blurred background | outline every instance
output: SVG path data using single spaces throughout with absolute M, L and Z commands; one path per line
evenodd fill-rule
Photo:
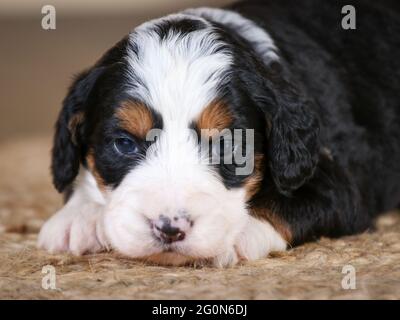
M 149 19 L 154 18 L 186 8 L 204 6 L 221 6 L 234 2 L 230 0 L 112 0 L 85 1 L 79 0 L 17 0 L 0 0 L 0 142 L 12 138 L 51 134 L 56 117 L 73 75 L 91 65 L 110 47 L 137 25 Z M 43 16 L 41 10 L 44 5 L 53 5 L 56 10 L 56 30 L 43 30 L 41 23 Z

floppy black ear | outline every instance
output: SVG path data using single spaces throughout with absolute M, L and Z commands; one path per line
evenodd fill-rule
M 51 169 L 53 177 L 53 182 L 55 187 L 59 192 L 63 192 L 66 187 L 70 185 L 78 174 L 82 152 L 84 148 L 84 142 L 82 138 L 85 111 L 88 97 L 93 86 L 101 71 L 101 67 L 81 73 L 75 80 L 70 88 L 66 97 L 63 102 L 63 106 L 59 115 L 55 128 L 55 133 L 52 152 L 52 160 Z
M 126 36 L 106 52 L 92 68 L 80 74 L 75 80 L 70 88 L 66 97 L 63 102 L 63 106 L 56 124 L 56 129 L 52 153 L 52 161 L 51 168 L 53 176 L 53 182 L 56 188 L 59 192 L 63 192 L 74 180 L 78 173 L 81 160 L 86 147 L 83 134 L 85 121 L 85 113 L 87 109 L 88 102 L 88 98 L 98 78 L 107 68 L 120 62 L 122 57 L 126 54 L 126 48 L 129 42 L 128 36 Z
M 312 106 L 312 103 L 306 99 L 296 90 L 291 89 L 290 91 L 285 90 L 276 94 L 276 100 L 278 105 L 277 112 L 272 117 L 269 139 L 269 156 L 271 172 L 275 183 L 281 193 L 288 195 L 293 191 L 302 186 L 313 174 L 317 164 L 319 155 L 319 121 Z
M 266 70 L 266 74 L 258 78 L 257 85 L 253 86 L 252 90 L 256 103 L 265 115 L 268 125 L 267 132 L 268 148 L 266 152 L 269 163 L 271 173 L 275 183 L 280 193 L 290 196 L 291 192 L 302 186 L 307 180 L 311 178 L 318 163 L 319 151 L 319 120 L 316 113 L 316 106 L 294 82 L 295 81 L 287 80 L 289 76 L 279 65 L 277 70 L 270 69 Z

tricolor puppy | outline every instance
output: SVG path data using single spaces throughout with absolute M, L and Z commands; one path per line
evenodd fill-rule
M 44 225 L 39 236 L 39 246 L 51 252 L 71 252 L 76 255 L 113 249 L 127 256 L 157 263 L 180 265 L 200 261 L 220 266 L 234 265 L 237 261 L 264 258 L 269 253 L 325 236 L 335 237 L 368 230 L 375 215 L 398 206 L 400 202 L 400 20 L 398 12 L 382 5 L 366 5 L 364 1 L 352 1 L 357 13 L 357 30 L 344 30 L 341 25 L 341 2 L 299 1 L 240 2 L 227 9 L 198 8 L 188 10 L 142 24 L 108 51 L 93 67 L 78 76 L 69 91 L 57 122 L 52 159 L 52 170 L 55 187 L 66 196 L 66 205 Z M 233 155 L 233 161 L 225 161 L 226 155 Z

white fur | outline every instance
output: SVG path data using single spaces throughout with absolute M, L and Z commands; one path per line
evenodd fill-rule
M 103 194 L 99 190 L 95 180 L 91 173 L 84 169 L 80 169 L 80 173 L 75 182 L 75 191 L 64 207 L 55 214 L 45 223 L 40 232 L 38 240 L 38 246 L 53 253 L 60 252 L 70 252 L 76 255 L 80 255 L 85 253 L 101 251 L 107 246 L 103 229 L 103 212 L 105 201 Z
M 237 238 L 235 246 L 239 256 L 247 260 L 256 260 L 267 256 L 272 251 L 282 251 L 286 249 L 287 244 L 280 234 L 273 228 L 269 222 L 260 220 L 253 217 L 250 217 L 245 227 Z
M 162 43 L 151 27 L 157 20 L 140 25 L 130 36 L 131 43 L 137 46 L 138 55 L 128 50 L 129 69 L 126 75 L 131 81 L 127 91 L 134 97 L 138 97 L 160 113 L 163 120 L 163 130 L 157 141 L 150 147 L 144 160 L 126 175 L 118 187 L 113 191 L 102 193 L 98 190 L 94 178 L 85 170 L 81 170 L 81 175 L 77 180 L 75 192 L 64 208 L 45 224 L 39 237 L 39 245 L 50 251 L 71 251 L 77 254 L 101 250 L 108 242 L 116 250 L 131 257 L 144 258 L 161 253 L 167 248 L 154 237 L 150 222 L 162 215 L 171 219 L 183 210 L 189 215 L 193 225 L 183 240 L 168 245 L 168 249 L 190 258 L 212 259 L 216 266 L 234 265 L 238 260 L 238 255 L 247 259 L 256 259 L 267 255 L 270 250 L 285 249 L 284 241 L 267 222 L 260 222 L 248 216 L 245 189 L 227 189 L 218 174 L 202 161 L 198 143 L 190 133 L 189 126 L 218 95 L 217 87 L 228 80 L 232 57 L 226 50 L 216 52 L 223 44 L 216 39 L 211 24 L 199 17 L 208 27 L 183 36 L 171 33 Z M 226 17 L 238 19 L 241 32 L 260 48 L 264 48 L 261 42 L 261 33 L 233 14 L 224 17 L 224 22 L 229 22 Z M 194 18 L 192 10 L 190 15 L 184 14 L 172 15 L 162 19 Z M 273 48 L 271 40 L 265 39 L 265 48 Z M 248 35 L 252 30 L 259 36 L 255 39 Z

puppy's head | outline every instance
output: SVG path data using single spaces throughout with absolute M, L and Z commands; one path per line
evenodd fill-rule
M 106 233 L 112 247 L 128 256 L 168 263 L 184 263 L 195 260 L 217 259 L 222 264 L 228 264 L 234 257 L 235 240 L 247 223 L 249 202 L 265 184 L 273 185 L 284 194 L 301 186 L 311 175 L 315 165 L 316 127 L 314 119 L 306 104 L 281 76 L 271 76 L 268 69 L 246 41 L 220 25 L 192 15 L 174 15 L 163 19 L 144 23 L 105 54 L 95 66 L 78 77 L 69 91 L 56 127 L 52 168 L 56 189 L 63 191 L 72 184 L 79 170 L 90 170 L 106 200 L 104 224 Z M 271 176 L 271 181 L 265 181 L 264 176 Z

